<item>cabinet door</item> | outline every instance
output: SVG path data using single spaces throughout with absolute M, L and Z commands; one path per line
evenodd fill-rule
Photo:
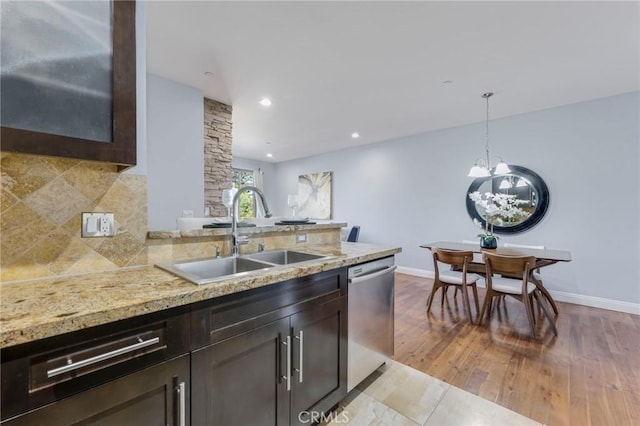
M 347 313 L 346 298 L 341 298 L 301 312 L 292 316 L 291 321 L 293 340 L 293 370 L 291 400 L 291 424 L 296 425 L 309 424 L 309 420 L 315 418 L 321 412 L 326 412 L 346 396 L 347 336 Z
M 291 352 L 287 342 L 290 338 L 289 333 L 289 318 L 284 318 L 196 351 L 192 353 L 192 425 L 286 425 L 289 421 L 289 394 L 287 382 L 287 373 Z
M 3 422 L 2 426 L 33 426 L 102 425 L 137 426 L 141 425 L 166 426 L 172 425 L 181 426 L 189 424 L 189 384 L 190 370 L 189 356 L 185 355 L 124 377 Z

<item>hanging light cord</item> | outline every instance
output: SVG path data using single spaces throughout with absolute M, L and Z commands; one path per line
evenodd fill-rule
M 485 148 L 487 164 L 487 170 L 491 170 L 490 162 L 489 139 L 489 99 L 493 94 L 492 92 L 488 92 L 483 94 L 483 96 L 486 100 L 486 120 L 485 124 L 486 138 L 486 143 Z

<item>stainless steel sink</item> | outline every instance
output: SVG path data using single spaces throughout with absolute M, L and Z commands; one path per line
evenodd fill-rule
M 282 250 L 266 251 L 235 257 L 199 259 L 174 263 L 155 264 L 160 268 L 172 273 L 195 284 L 207 284 L 247 275 L 251 273 L 290 265 L 327 259 L 333 257 L 288 250 Z
M 279 265 L 286 265 L 328 258 L 328 256 L 319 255 L 283 249 L 285 250 L 281 250 L 267 251 L 244 255 L 245 258 L 266 262 Z
M 252 272 L 273 268 L 275 265 L 242 257 L 229 257 L 225 258 L 214 258 L 202 259 L 166 264 L 157 264 L 156 266 L 183 278 L 195 284 L 206 284 L 246 275 Z

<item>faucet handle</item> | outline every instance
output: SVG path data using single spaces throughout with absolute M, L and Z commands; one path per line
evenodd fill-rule
M 221 256 L 220 248 L 218 244 L 215 244 L 215 256 L 216 258 L 220 258 Z
M 258 243 L 258 251 L 260 252 L 265 251 L 265 244 L 263 243 Z

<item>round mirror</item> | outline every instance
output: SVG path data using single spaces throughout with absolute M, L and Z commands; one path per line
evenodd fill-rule
M 549 192 L 547 186 L 540 176 L 531 170 L 524 167 L 510 165 L 511 173 L 480 178 L 475 179 L 471 184 L 467 193 L 466 203 L 467 211 L 472 219 L 477 219 L 484 227 L 488 219 L 493 226 L 494 232 L 498 234 L 512 234 L 522 232 L 535 226 L 543 217 L 547 210 L 549 202 Z

